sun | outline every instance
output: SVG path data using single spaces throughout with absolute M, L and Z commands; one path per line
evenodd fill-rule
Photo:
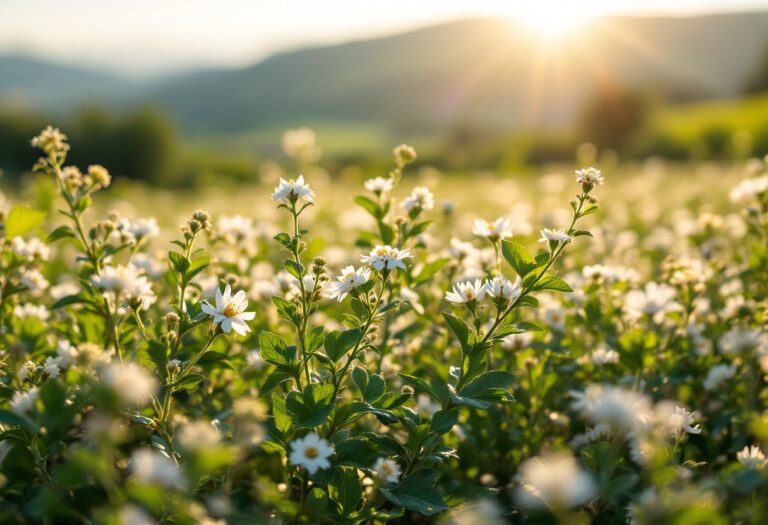
M 575 2 L 559 1 L 539 1 L 531 5 L 522 6 L 516 10 L 515 15 L 521 24 L 541 38 L 548 40 L 559 38 L 573 33 L 584 28 L 595 16 Z

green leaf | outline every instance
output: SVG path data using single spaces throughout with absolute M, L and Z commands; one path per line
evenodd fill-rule
M 442 258 L 425 265 L 414 279 L 414 284 L 417 285 L 425 283 L 429 281 L 443 269 L 451 260 L 447 258 Z
M 308 428 L 312 428 L 324 424 L 330 415 L 333 406 L 335 389 L 333 385 L 329 383 L 323 384 L 310 384 L 305 387 L 302 394 L 295 390 L 289 392 L 286 401 L 286 409 L 291 416 L 294 423 L 298 426 Z
M 458 317 L 448 312 L 443 312 L 443 317 L 461 344 L 462 350 L 466 353 L 469 349 L 469 329 L 464 321 Z
M 458 412 L 455 408 L 450 410 L 440 410 L 433 415 L 431 423 L 431 430 L 439 435 L 449 432 L 458 421 Z
M 298 279 L 302 279 L 305 270 L 303 265 L 291 259 L 286 259 L 284 262 L 284 267 L 287 272 L 291 275 Z
M 51 310 L 74 304 L 89 303 L 90 301 L 86 298 L 79 294 L 62 297 L 51 306 Z
M 210 257 L 206 256 L 201 256 L 196 258 L 191 261 L 187 270 L 185 274 L 185 280 L 188 282 L 195 276 L 206 269 L 210 263 Z
M 33 209 L 29 207 L 21 206 L 14 206 L 7 215 L 4 226 L 5 236 L 8 239 L 18 236 L 22 236 L 41 226 L 45 220 L 46 214 L 45 212 Z
M 170 251 L 169 250 L 168 254 L 171 265 L 171 268 L 183 276 L 185 275 L 190 266 L 190 261 L 182 254 L 178 252 Z
M 434 483 L 439 475 L 438 471 L 423 469 L 414 472 L 402 480 L 400 484 L 393 490 L 381 488 L 381 493 L 392 503 L 423 515 L 430 516 L 437 514 L 448 508 L 440 495 L 434 487 Z
M 357 473 L 357 469 L 350 467 L 339 467 L 335 472 L 333 478 L 333 483 L 328 486 L 329 495 L 339 506 L 341 510 L 341 514 L 345 517 L 356 511 L 363 494 L 361 482 Z
M 276 334 L 264 331 L 259 336 L 260 353 L 262 358 L 266 361 L 277 366 L 288 367 L 294 365 L 296 348 L 292 346 L 288 346 L 286 342 Z
M 46 239 L 46 243 L 50 244 L 61 239 L 68 238 L 75 238 L 75 234 L 69 226 L 64 225 L 60 226 L 50 233 Z
M 195 391 L 203 380 L 205 380 L 205 376 L 201 374 L 190 374 L 177 383 L 175 388 L 190 391 Z
M 549 274 L 541 278 L 533 290 L 550 290 L 564 292 L 573 292 L 573 290 L 567 283 L 557 276 Z
M 290 431 L 292 423 L 291 418 L 286 408 L 286 400 L 278 393 L 276 392 L 272 394 L 272 408 L 275 424 L 277 429 L 284 434 L 286 434 Z
M 538 263 L 532 254 L 523 246 L 512 241 L 504 240 L 502 243 L 502 253 L 505 259 L 520 277 L 522 278 L 529 273 L 538 267 Z
M 362 207 L 371 215 L 377 220 L 381 220 L 384 216 L 384 210 L 377 203 L 370 199 L 364 196 L 358 196 L 354 198 L 354 202 Z
M 454 403 L 473 406 L 478 408 L 485 409 L 489 408 L 491 405 L 508 401 L 512 399 L 511 395 L 507 389 L 512 386 L 514 380 L 514 376 L 508 372 L 500 371 L 490 371 L 482 374 L 478 376 L 458 391 L 452 398 Z

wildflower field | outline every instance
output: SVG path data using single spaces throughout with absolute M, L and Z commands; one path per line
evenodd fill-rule
M 313 135 L 304 129 L 288 133 L 283 144 L 293 163 L 261 173 L 261 184 L 175 195 L 113 181 L 107 166 L 71 166 L 66 160 L 71 146 L 62 132 L 49 126 L 30 142 L 42 155 L 24 189 L 0 200 L 0 523 L 147 524 L 588 524 L 760 524 L 768 522 L 768 394 L 768 174 L 763 160 L 728 165 L 688 164 L 585 165 L 527 175 L 441 174 L 418 164 L 416 150 L 406 145 L 395 147 L 390 171 L 331 177 L 321 168 Z

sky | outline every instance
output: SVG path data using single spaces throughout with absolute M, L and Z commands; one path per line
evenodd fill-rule
M 140 76 L 205 67 L 243 67 L 280 50 L 380 36 L 455 19 L 483 16 L 517 17 L 546 32 L 554 32 L 594 17 L 609 15 L 656 15 L 689 16 L 718 12 L 768 10 L 768 0 L 376 0 L 0 0 L 0 53 L 24 53 L 63 63 L 79 64 L 135 76 Z

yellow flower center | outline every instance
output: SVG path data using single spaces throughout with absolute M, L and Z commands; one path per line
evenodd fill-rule
M 382 463 L 381 466 L 382 471 L 387 475 L 391 475 L 393 474 L 393 470 L 391 466 L 387 463 Z
M 242 311 L 240 307 L 232 303 L 228 303 L 223 310 L 223 315 L 227 316 L 228 317 L 233 317 L 240 313 Z
M 305 450 L 304 454 L 306 458 L 312 459 L 317 458 L 319 454 L 317 449 L 314 447 L 309 447 Z

